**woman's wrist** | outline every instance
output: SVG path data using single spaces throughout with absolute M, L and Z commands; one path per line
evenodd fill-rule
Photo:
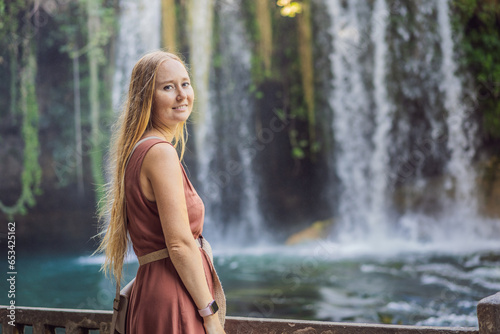
M 208 324 L 211 323 L 219 322 L 218 316 L 216 313 L 208 316 L 203 317 L 203 321 Z

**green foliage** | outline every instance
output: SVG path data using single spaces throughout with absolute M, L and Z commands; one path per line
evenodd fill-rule
M 40 189 L 42 170 L 38 160 L 40 153 L 39 128 L 50 135 L 44 146 L 44 150 L 52 151 L 51 164 L 53 168 L 47 175 L 56 179 L 56 186 L 66 186 L 75 182 L 75 160 L 76 154 L 74 128 L 72 59 L 78 56 L 80 60 L 80 91 L 83 98 L 81 102 L 82 110 L 90 110 L 90 87 L 94 84 L 92 97 L 97 103 L 99 113 L 92 124 L 98 124 L 99 129 L 108 124 L 111 117 L 111 94 L 109 81 L 111 68 L 108 64 L 111 57 L 109 43 L 116 26 L 114 0 L 81 0 L 68 2 L 57 2 L 57 6 L 51 9 L 50 13 L 44 11 L 43 5 L 34 10 L 33 1 L 17 0 L 0 0 L 0 75 L 2 79 L 0 83 L 0 120 L 12 137 L 14 133 L 21 133 L 15 137 L 24 144 L 24 151 L 16 158 L 23 161 L 23 168 L 20 175 L 19 196 L 11 207 L 0 202 L 0 209 L 10 217 L 26 213 L 29 207 L 35 204 L 36 195 L 41 193 Z M 91 180 L 93 171 L 102 184 L 102 156 L 107 140 L 105 131 L 92 131 L 90 113 L 83 111 L 81 120 L 83 139 L 84 176 L 87 180 Z M 99 20 L 97 28 L 89 39 L 86 5 L 89 1 L 96 3 L 93 14 Z M 98 70 L 90 81 L 90 66 L 86 60 L 90 52 Z M 35 21 L 38 16 L 44 21 Z M 94 135 L 92 140 L 90 134 Z
M 258 43 L 262 37 L 256 17 L 256 1 L 252 0 L 243 1 L 244 11 L 247 14 L 245 18 L 246 31 L 250 34 L 251 39 L 253 46 L 253 51 L 251 57 L 252 78 L 254 83 L 259 83 L 265 80 L 266 76 L 267 75 L 263 66 L 264 61 L 261 57 L 260 53 L 256 51 Z
M 290 17 L 294 17 L 302 12 L 302 5 L 300 2 L 288 0 L 278 0 L 277 3 L 278 6 L 282 7 L 280 11 L 281 15 L 284 16 Z
M 98 22 L 96 26 L 92 28 L 92 32 L 88 32 L 88 42 L 83 51 L 89 53 L 87 52 L 95 53 L 95 57 L 100 65 L 107 63 L 107 59 L 105 55 L 104 48 L 109 42 L 114 33 L 114 29 L 116 22 L 114 8 L 110 7 L 105 7 L 105 2 L 102 0 L 79 0 L 83 3 L 88 3 L 88 8 L 87 12 L 88 18 L 93 17 L 98 18 Z
M 9 94 L 4 100 L 5 106 L 2 106 L 1 111 L 8 111 L 13 115 L 17 113 L 18 87 L 18 74 L 19 70 L 18 65 L 19 47 L 22 39 L 27 31 L 22 31 L 21 23 L 25 21 L 27 13 L 22 9 L 26 6 L 23 1 L 19 0 L 7 2 L 3 0 L 0 4 L 0 64 L 8 66 L 9 70 L 9 74 L 1 77 L 10 77 L 8 89 Z
M 0 0 L 0 17 L 4 18 L 5 16 L 5 2 L 4 0 Z M 3 31 L 5 29 L 5 25 L 4 20 L 1 20 L 0 23 L 0 31 Z
M 11 101 L 15 108 L 19 110 L 22 115 L 21 135 L 24 142 L 23 161 L 23 170 L 21 174 L 21 193 L 14 205 L 8 206 L 0 202 L 0 209 L 11 219 L 17 214 L 26 214 L 28 207 L 32 207 L 36 203 L 35 196 L 41 193 L 40 187 L 42 172 L 38 161 L 40 150 L 40 146 L 38 138 L 38 131 L 39 115 L 35 89 L 36 85 L 35 81 L 37 68 L 34 49 L 28 38 L 22 38 L 20 44 L 13 47 L 21 49 L 21 67 L 19 83 L 19 89 L 20 93 L 19 100 Z M 23 34 L 31 33 L 29 25 L 21 26 Z
M 22 175 L 23 193 L 27 193 L 26 202 L 29 206 L 33 206 L 35 203 L 34 195 L 41 194 L 40 186 L 42 171 L 38 161 L 40 150 L 40 146 L 38 138 L 38 133 L 39 115 L 35 89 L 36 61 L 34 53 L 30 53 L 28 57 L 28 64 L 24 67 L 26 78 L 20 83 L 25 86 L 21 88 L 21 96 L 24 101 L 23 111 L 24 117 L 22 127 L 22 133 L 25 145 L 24 154 L 24 169 Z
M 454 0 L 454 6 L 456 14 L 453 22 L 454 28 L 463 35 L 461 47 L 465 55 L 462 66 L 464 66 L 471 70 L 475 78 L 477 84 L 481 86 L 481 97 L 479 101 L 479 113 L 482 117 L 486 135 L 496 139 L 500 139 L 500 0 L 494 0 L 482 1 L 474 0 Z

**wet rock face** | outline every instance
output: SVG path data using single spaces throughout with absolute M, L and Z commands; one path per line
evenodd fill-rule
M 479 334 L 496 334 L 500 333 L 500 291 L 494 295 L 487 297 L 483 299 L 479 302 L 477 307 L 477 311 L 479 322 Z

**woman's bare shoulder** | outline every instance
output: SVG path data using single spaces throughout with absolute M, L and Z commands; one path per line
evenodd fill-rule
M 143 167 L 145 167 L 146 171 L 150 170 L 155 171 L 159 169 L 163 170 L 164 168 L 173 169 L 180 169 L 179 160 L 178 154 L 175 148 L 170 144 L 166 142 L 159 142 L 151 147 L 146 154 L 143 163 Z

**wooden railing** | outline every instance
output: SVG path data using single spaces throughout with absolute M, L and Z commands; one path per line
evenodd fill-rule
M 275 319 L 228 317 L 225 326 L 227 334 L 263 334 L 267 333 L 284 334 L 416 334 L 500 334 L 500 293 L 481 300 L 477 307 L 478 312 L 479 328 L 443 327 L 428 327 L 389 325 L 345 323 Z M 26 328 L 31 327 L 33 334 L 55 334 L 57 328 L 64 328 L 66 334 L 89 334 L 94 333 L 109 334 L 112 311 L 107 311 L 21 307 L 10 308 L 5 306 L 0 306 L 0 318 L 3 334 L 16 334 L 25 333 Z

